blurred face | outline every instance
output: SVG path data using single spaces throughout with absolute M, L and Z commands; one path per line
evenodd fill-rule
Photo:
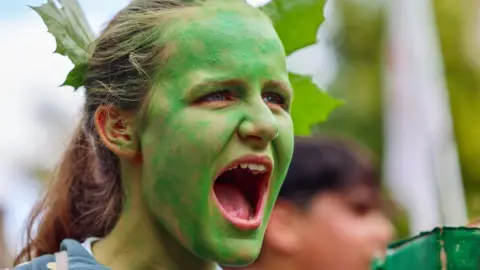
M 380 211 L 372 193 L 368 188 L 356 188 L 346 193 L 327 193 L 319 195 L 312 201 L 310 210 L 300 216 L 300 221 L 297 228 L 299 232 L 298 236 L 303 244 L 295 256 L 305 269 L 354 270 L 366 270 L 371 269 L 372 258 L 380 256 L 385 252 L 387 244 L 391 240 L 393 231 L 392 225 Z
M 169 29 L 169 37 L 173 37 L 170 50 L 171 54 L 168 62 L 157 79 L 149 105 L 148 122 L 140 137 L 143 157 L 143 191 L 146 205 L 154 219 L 190 251 L 198 256 L 225 264 L 248 264 L 256 258 L 260 249 L 266 225 L 292 156 L 293 146 L 293 132 L 289 109 L 292 94 L 288 78 L 283 47 L 270 22 L 255 9 L 241 10 L 218 6 L 213 8 L 208 6 L 192 9 Z

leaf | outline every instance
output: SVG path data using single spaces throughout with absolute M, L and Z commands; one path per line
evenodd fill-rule
M 334 109 L 342 105 L 343 101 L 337 100 L 319 89 L 312 81 L 309 77 L 294 74 L 290 72 L 290 81 L 295 91 L 294 99 L 292 105 L 291 115 L 294 125 L 294 131 L 295 135 L 305 136 L 310 135 L 312 126 L 323 121 L 327 120 L 329 113 Z
M 316 43 L 317 31 L 324 19 L 323 12 L 323 7 L 326 1 L 324 0 L 275 0 L 260 8 L 269 15 L 280 38 L 284 46 L 287 56 L 293 52 Z M 330 112 L 342 104 L 342 101 L 337 100 L 321 90 L 312 81 L 310 77 L 303 76 L 290 73 L 290 77 L 291 83 L 295 91 L 295 97 L 292 106 L 292 111 L 291 115 L 294 123 L 294 130 L 296 135 L 310 135 L 312 126 L 326 120 Z
M 72 86 L 77 89 L 78 85 L 82 85 L 84 76 L 77 73 L 85 71 L 85 65 L 88 59 L 88 47 L 94 40 L 94 35 L 81 9 L 76 0 L 58 0 L 58 5 L 52 0 L 47 0 L 47 3 L 37 7 L 30 7 L 36 11 L 43 20 L 48 30 L 54 37 L 56 41 L 56 53 L 66 56 L 71 60 L 75 67 L 69 74 L 64 84 Z
M 317 30 L 324 20 L 323 11 L 325 0 L 275 0 L 260 9 L 268 14 L 273 22 L 277 32 L 284 45 L 287 55 L 299 49 L 315 43 Z
M 87 65 L 85 62 L 84 64 L 76 65 L 69 73 L 65 81 L 61 86 L 72 86 L 74 89 L 74 91 L 83 86 Z

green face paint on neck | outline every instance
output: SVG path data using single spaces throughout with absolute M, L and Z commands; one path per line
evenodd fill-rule
M 146 126 L 141 135 L 143 159 L 143 189 L 145 204 L 158 225 L 166 228 L 179 242 L 196 255 L 225 265 L 250 263 L 258 256 L 269 216 L 288 168 L 293 150 L 293 128 L 288 109 L 292 95 L 289 84 L 283 47 L 269 20 L 257 10 L 246 7 L 216 7 L 203 6 L 189 13 L 190 19 L 179 18 L 169 30 L 174 51 L 156 81 L 150 101 Z M 246 227 L 234 222 L 223 213 L 217 199 L 226 204 L 239 208 L 239 218 L 245 221 L 254 212 L 245 215 L 238 198 L 239 194 L 227 188 L 214 191 L 214 181 L 220 171 L 236 160 L 247 155 L 269 159 L 273 165 L 264 203 L 263 211 L 259 211 L 260 221 L 259 226 Z M 252 190 L 261 177 L 244 169 L 235 185 L 249 185 Z M 249 160 L 242 163 L 260 164 L 260 161 Z M 262 200 L 250 199 L 255 202 Z

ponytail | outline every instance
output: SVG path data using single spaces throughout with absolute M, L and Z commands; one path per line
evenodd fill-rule
M 82 68 L 84 75 L 83 84 L 86 91 L 86 98 L 84 107 L 85 117 L 75 136 L 71 142 L 57 170 L 54 178 L 42 199 L 34 209 L 27 223 L 26 245 L 15 260 L 15 265 L 24 260 L 30 260 L 34 257 L 57 252 L 61 241 L 66 238 L 82 241 L 91 236 L 104 237 L 112 230 L 118 219 L 122 209 L 123 194 L 120 176 L 119 159 L 101 143 L 98 134 L 95 130 L 93 116 L 100 105 L 108 105 L 127 111 L 137 111 L 140 115 L 148 98 L 148 94 L 152 86 L 152 78 L 156 76 L 171 53 L 168 36 L 161 31 L 170 21 L 168 14 L 195 5 L 201 5 L 205 1 L 177 0 L 150 0 L 146 1 L 133 1 L 116 15 L 96 40 L 86 66 Z
M 56 171 L 55 177 L 41 200 L 34 208 L 28 220 L 26 235 L 26 245 L 15 259 L 14 264 L 16 265 L 23 261 L 46 254 L 52 254 L 58 251 L 62 240 L 67 238 L 82 241 L 91 236 L 103 237 L 110 232 L 118 219 L 122 204 L 122 195 L 118 166 L 118 158 L 98 141 L 98 136 L 92 136 L 89 131 L 94 131 L 86 125 L 81 125 L 78 129 Z M 37 233 L 33 236 L 34 226 L 38 223 Z

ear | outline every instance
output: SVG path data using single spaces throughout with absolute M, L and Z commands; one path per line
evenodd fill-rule
M 301 220 L 303 217 L 299 210 L 289 202 L 280 200 L 277 201 L 272 213 L 265 235 L 264 245 L 268 245 L 272 249 L 282 254 L 291 254 L 296 252 L 301 246 L 301 233 L 302 229 L 301 224 Z
M 100 106 L 96 111 L 94 118 L 95 125 L 100 138 L 107 148 L 118 156 L 129 159 L 137 157 L 139 153 L 138 143 L 134 127 L 133 114 L 122 112 L 112 106 Z

